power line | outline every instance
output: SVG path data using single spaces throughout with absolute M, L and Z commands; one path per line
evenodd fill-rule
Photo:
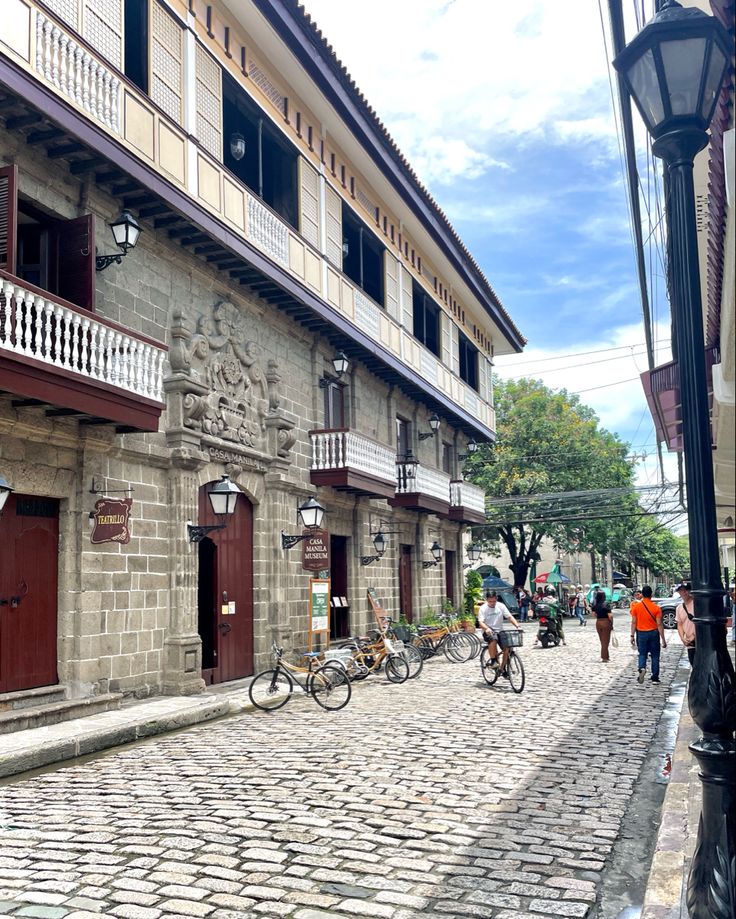
M 604 353 L 621 350 L 642 349 L 646 349 L 646 344 L 642 342 L 627 345 L 615 346 L 587 351 L 579 352 L 571 352 L 568 354 L 551 357 L 535 359 L 530 359 L 526 361 L 514 361 L 514 365 L 522 365 L 530 363 L 539 363 L 556 360 L 560 360 L 571 357 L 576 357 Z M 654 344 L 670 344 L 670 338 L 657 340 Z M 502 360 L 506 356 L 497 357 L 497 361 Z M 510 359 L 514 356 L 508 355 Z

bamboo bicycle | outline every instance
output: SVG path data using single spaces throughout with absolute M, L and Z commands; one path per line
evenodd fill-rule
M 354 638 L 342 643 L 337 647 L 350 650 L 352 659 L 347 661 L 345 665 L 349 678 L 353 680 L 365 679 L 370 673 L 378 672 L 384 663 L 387 680 L 394 683 L 403 683 L 411 676 L 417 676 L 422 667 L 417 668 L 414 660 L 411 667 L 404 654 L 404 647 L 402 643 L 381 635 L 378 639 L 372 640 L 361 638 Z
M 432 657 L 442 650 L 449 662 L 466 662 L 475 657 L 480 649 L 478 645 L 477 637 L 470 633 L 458 631 L 456 626 L 449 617 L 443 615 L 444 625 L 425 629 L 422 634 L 414 640 L 413 644 L 424 658 Z
M 334 711 L 344 708 L 350 700 L 352 693 L 352 688 L 344 668 L 335 662 L 321 663 L 316 660 L 318 653 L 307 653 L 308 667 L 300 667 L 289 663 L 283 659 L 283 650 L 274 643 L 272 649 L 276 664 L 274 668 L 263 671 L 254 677 L 249 688 L 249 698 L 256 708 L 266 711 L 281 709 L 289 701 L 296 686 L 309 695 L 324 709 Z M 299 679 L 299 675 L 304 675 L 304 683 Z

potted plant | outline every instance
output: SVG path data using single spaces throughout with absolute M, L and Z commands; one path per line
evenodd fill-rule
M 470 630 L 474 630 L 476 623 L 476 612 L 478 607 L 482 600 L 482 588 L 483 578 L 477 570 L 472 569 L 467 572 L 465 579 L 465 588 L 463 600 L 462 618 L 464 622 L 470 623 Z

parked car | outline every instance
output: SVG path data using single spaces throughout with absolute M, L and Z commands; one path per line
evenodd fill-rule
M 665 629 L 676 629 L 676 611 L 677 607 L 682 601 L 679 596 L 670 597 L 654 599 L 654 602 L 659 605 L 662 611 L 662 622 Z

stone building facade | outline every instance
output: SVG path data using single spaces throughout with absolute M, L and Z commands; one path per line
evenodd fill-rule
M 206 683 L 242 678 L 268 663 L 272 641 L 297 654 L 308 646 L 310 578 L 330 579 L 333 638 L 364 629 L 372 619 L 366 591 L 373 587 L 390 613 L 416 619 L 448 597 L 460 603 L 466 527 L 483 519 L 483 495 L 462 479 L 462 458 L 474 441 L 493 439 L 492 355 L 523 347 L 523 339 L 480 271 L 366 104 L 305 15 L 292 3 L 245 4 L 237 22 L 225 5 L 145 2 L 149 43 L 140 48 L 124 34 L 135 25 L 124 6 L 112 0 L 113 38 L 101 36 L 95 3 L 10 1 L 16 17 L 0 43 L 0 474 L 13 489 L 0 520 L 0 700 L 59 685 L 70 698 L 200 692 Z M 263 175 L 284 155 L 283 190 L 270 191 L 229 158 L 239 132 L 226 136 L 233 104 L 252 147 L 247 119 L 258 110 L 259 137 L 279 146 L 258 148 Z M 301 545 L 283 549 L 281 534 L 302 535 L 296 509 L 312 495 L 322 504 L 331 564 L 319 573 L 302 568 Z M 130 523 L 123 537 L 102 543 L 91 540 L 99 500 L 130 500 Z M 240 489 L 235 515 L 194 543 L 189 525 L 217 525 L 207 491 L 225 475 Z M 108 226 L 125 207 L 142 229 L 138 243 L 119 262 L 100 268 L 94 253 L 116 252 Z M 369 561 L 377 532 L 386 533 L 387 552 Z M 338 376 L 331 363 L 338 350 L 348 356 L 349 370 Z M 439 564 L 427 565 L 434 542 L 443 547 Z M 318 52 L 310 64 L 301 57 L 305 41 Z M 296 66 L 303 68 L 303 83 L 289 87 Z

